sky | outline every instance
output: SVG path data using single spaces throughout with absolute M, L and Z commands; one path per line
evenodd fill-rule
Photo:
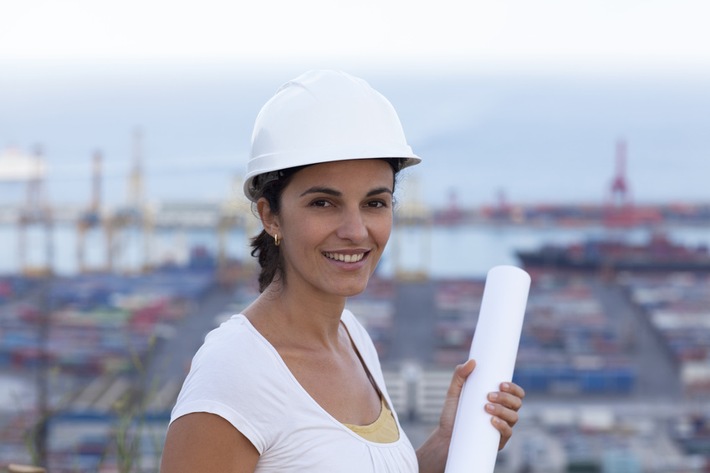
M 710 170 L 710 87 L 710 28 L 710 2 L 699 0 L 529 0 L 466 1 L 372 0 L 349 1 L 109 0 L 0 0 L 0 149 L 11 144 L 29 150 L 39 141 L 45 148 L 55 195 L 64 198 L 81 187 L 80 199 L 86 200 L 91 156 L 98 147 L 106 154 L 107 199 L 124 199 L 134 128 L 143 128 L 148 179 L 173 199 L 184 188 L 186 175 L 191 178 L 193 196 L 214 198 L 230 185 L 223 176 L 243 167 L 251 124 L 259 107 L 282 82 L 309 68 L 342 68 L 366 78 L 395 104 L 414 149 L 426 159 L 420 167 L 438 204 L 447 201 L 451 187 L 459 190 L 465 203 L 490 201 L 507 186 L 510 200 L 601 199 L 612 173 L 615 141 L 627 139 L 635 195 L 644 200 L 683 199 L 710 201 L 703 173 Z M 456 164 L 478 159 L 475 172 L 452 174 L 439 164 Z M 675 182 L 659 184 L 669 166 L 678 174 Z
M 354 1 L 306 0 L 295 2 L 284 0 L 235 1 L 231 0 L 62 0 L 0 1 L 0 17 L 4 19 L 0 34 L 0 60 L 42 61 L 161 60 L 185 61 L 238 59 L 262 61 L 266 58 L 290 60 L 335 59 L 380 63 L 395 60 L 416 63 L 473 61 L 483 67 L 544 69 L 667 68 L 694 70 L 710 68 L 710 44 L 707 20 L 710 16 L 710 3 L 703 0 L 516 0 L 481 1 L 363 0 Z

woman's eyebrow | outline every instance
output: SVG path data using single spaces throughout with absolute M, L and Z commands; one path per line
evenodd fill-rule
M 367 197 L 369 197 L 380 194 L 385 193 L 389 194 L 393 194 L 393 192 L 390 188 L 384 187 L 379 187 L 381 188 L 376 188 L 372 190 L 367 193 Z
M 308 189 L 298 196 L 302 197 L 309 194 L 316 193 L 320 193 L 334 196 L 338 197 L 339 196 L 343 196 L 341 192 L 331 188 L 318 186 L 315 186 Z
M 319 186 L 314 186 L 304 191 L 299 197 L 302 197 L 306 195 L 315 193 L 331 195 L 331 196 L 338 197 L 342 196 L 342 192 L 331 188 Z M 393 194 L 392 190 L 386 187 L 381 187 L 370 190 L 367 194 L 367 197 L 378 195 L 384 193 Z

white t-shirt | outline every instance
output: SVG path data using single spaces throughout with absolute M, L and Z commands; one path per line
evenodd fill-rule
M 208 334 L 203 345 L 197 352 L 171 415 L 171 422 L 187 413 L 206 412 L 222 416 L 250 440 L 261 456 L 255 472 L 351 472 L 355 473 L 418 472 L 418 466 L 414 449 L 403 431 L 394 412 L 400 434 L 399 440 L 392 443 L 375 443 L 362 438 L 333 417 L 318 404 L 297 381 L 273 346 L 259 333 L 243 315 L 239 313 Z M 369 335 L 350 312 L 345 309 L 341 318 L 363 360 L 388 404 L 392 404 L 387 392 L 377 354 Z

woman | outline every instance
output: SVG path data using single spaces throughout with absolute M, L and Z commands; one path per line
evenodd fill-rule
M 392 229 L 394 185 L 398 171 L 420 161 L 407 144 L 398 117 L 389 102 L 362 80 L 337 72 L 314 70 L 284 85 L 261 110 L 256 122 L 244 191 L 256 207 L 264 229 L 251 243 L 262 269 L 259 280 L 261 294 L 253 303 L 209 334 L 196 356 L 172 414 L 161 465 L 162 472 L 304 472 L 443 472 L 459 396 L 465 379 L 474 370 L 474 360 L 456 367 L 438 427 L 415 453 L 392 408 L 372 341 L 353 315 L 344 308 L 347 298 L 363 292 L 384 250 Z M 491 393 L 487 409 L 501 434 L 500 449 L 509 440 L 525 392 L 513 383 L 503 383 L 500 392 Z

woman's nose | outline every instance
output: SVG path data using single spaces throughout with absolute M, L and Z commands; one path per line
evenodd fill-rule
M 368 231 L 362 214 L 360 209 L 347 209 L 344 210 L 341 222 L 337 232 L 338 237 L 344 239 L 356 242 L 361 241 L 367 237 Z

